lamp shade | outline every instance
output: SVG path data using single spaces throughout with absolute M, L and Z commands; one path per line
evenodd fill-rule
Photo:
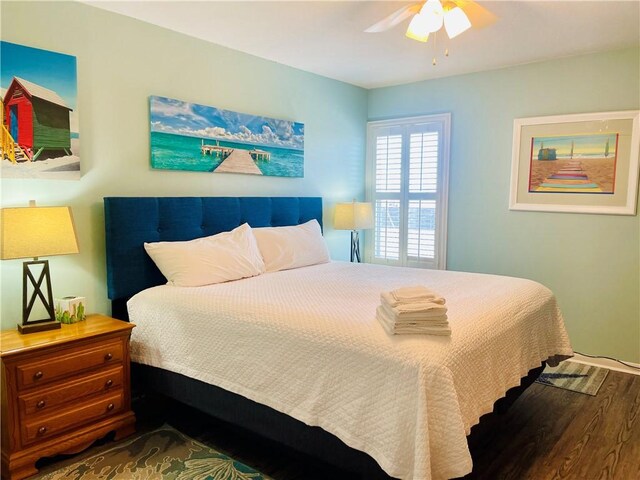
M 336 204 L 334 223 L 334 228 L 338 230 L 354 230 L 369 229 L 373 227 L 373 212 L 371 203 L 365 202 L 351 202 L 347 203 L 340 203 Z
M 78 253 L 79 249 L 72 214 L 70 207 L 34 207 L 3 208 L 1 212 L 2 242 L 0 253 L 0 259 L 34 258 L 38 257 Z
M 444 12 L 444 8 L 440 0 L 427 0 L 423 6 L 421 7 L 420 14 L 423 14 L 437 16 L 442 16 Z
M 428 40 L 430 31 L 429 26 L 429 21 L 426 15 L 416 14 L 411 21 L 405 35 L 409 38 L 422 42 L 427 42 Z
M 427 41 L 430 33 L 436 32 L 443 26 L 443 20 L 444 10 L 440 0 L 428 0 L 422 7 L 419 13 L 414 16 L 411 21 L 405 35 L 408 37 L 418 41 L 425 42 Z
M 444 17 L 444 25 L 449 38 L 453 38 L 462 33 L 471 27 L 471 24 L 467 16 L 461 8 L 457 7 L 445 12 Z
M 432 33 L 437 31 L 442 27 L 444 10 L 440 0 L 428 0 L 421 9 L 419 13 L 425 20 L 423 25 L 427 32 Z

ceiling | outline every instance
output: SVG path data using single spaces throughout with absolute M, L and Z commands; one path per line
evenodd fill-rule
M 369 26 L 412 1 L 304 1 L 300 2 L 266 1 L 106 1 L 86 0 L 92 5 L 250 54 L 303 70 L 366 88 L 387 86 L 556 58 L 640 45 L 640 0 L 560 1 L 479 1 L 500 18 L 497 23 L 482 29 L 472 29 L 450 41 L 444 33 L 437 34 L 436 42 L 419 43 L 404 36 L 408 21 L 386 32 L 374 34 L 362 32 Z M 446 47 L 451 54 L 446 58 L 443 53 Z M 432 65 L 434 54 L 438 64 Z

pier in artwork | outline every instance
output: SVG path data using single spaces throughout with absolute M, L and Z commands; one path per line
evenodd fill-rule
M 240 173 L 262 175 L 261 171 L 257 166 L 249 151 L 241 149 L 231 149 L 231 151 L 220 165 L 214 170 L 217 174 L 219 172 L 228 173 Z
M 223 159 L 222 163 L 213 171 L 217 172 L 240 173 L 262 175 L 261 171 L 257 166 L 255 162 L 259 160 L 266 161 L 270 161 L 270 153 L 263 150 L 257 149 L 248 150 L 222 146 L 216 140 L 216 145 L 206 145 L 202 139 L 201 146 L 201 151 L 202 155 L 214 155 Z

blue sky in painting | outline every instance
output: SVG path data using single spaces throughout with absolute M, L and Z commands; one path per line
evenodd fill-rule
M 543 143 L 545 148 L 556 148 L 558 156 L 570 156 L 572 141 L 574 145 L 574 155 L 578 157 L 582 155 L 592 157 L 601 156 L 603 158 L 607 142 L 609 142 L 609 157 L 615 157 L 616 153 L 616 138 L 617 134 L 604 134 L 582 135 L 535 137 L 533 143 L 533 147 L 534 157 Z
M 76 58 L 72 56 L 1 41 L 0 46 L 0 87 L 5 91 L 9 86 L 14 76 L 19 77 L 46 88 L 55 92 L 63 99 L 69 108 L 77 110 L 77 85 Z
M 181 101 L 162 97 L 151 96 L 150 101 L 150 111 L 151 131 L 205 138 L 209 138 L 300 150 L 304 148 L 304 125 L 301 123 L 246 114 Z

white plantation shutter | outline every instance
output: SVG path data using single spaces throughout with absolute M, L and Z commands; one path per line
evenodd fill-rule
M 370 122 L 368 130 L 368 144 L 367 167 L 369 174 L 368 199 L 373 203 L 375 219 L 373 232 L 367 236 L 366 248 L 368 260 L 377 263 L 438 268 L 445 268 L 446 252 L 446 220 L 450 114 L 377 122 Z
M 402 136 L 398 134 L 396 135 L 381 135 L 376 138 L 376 192 L 401 192 L 401 170 Z
M 428 192 L 437 193 L 438 153 L 438 148 L 439 136 L 437 130 L 436 132 L 418 133 L 413 133 L 410 135 L 409 178 L 409 191 L 421 193 Z

